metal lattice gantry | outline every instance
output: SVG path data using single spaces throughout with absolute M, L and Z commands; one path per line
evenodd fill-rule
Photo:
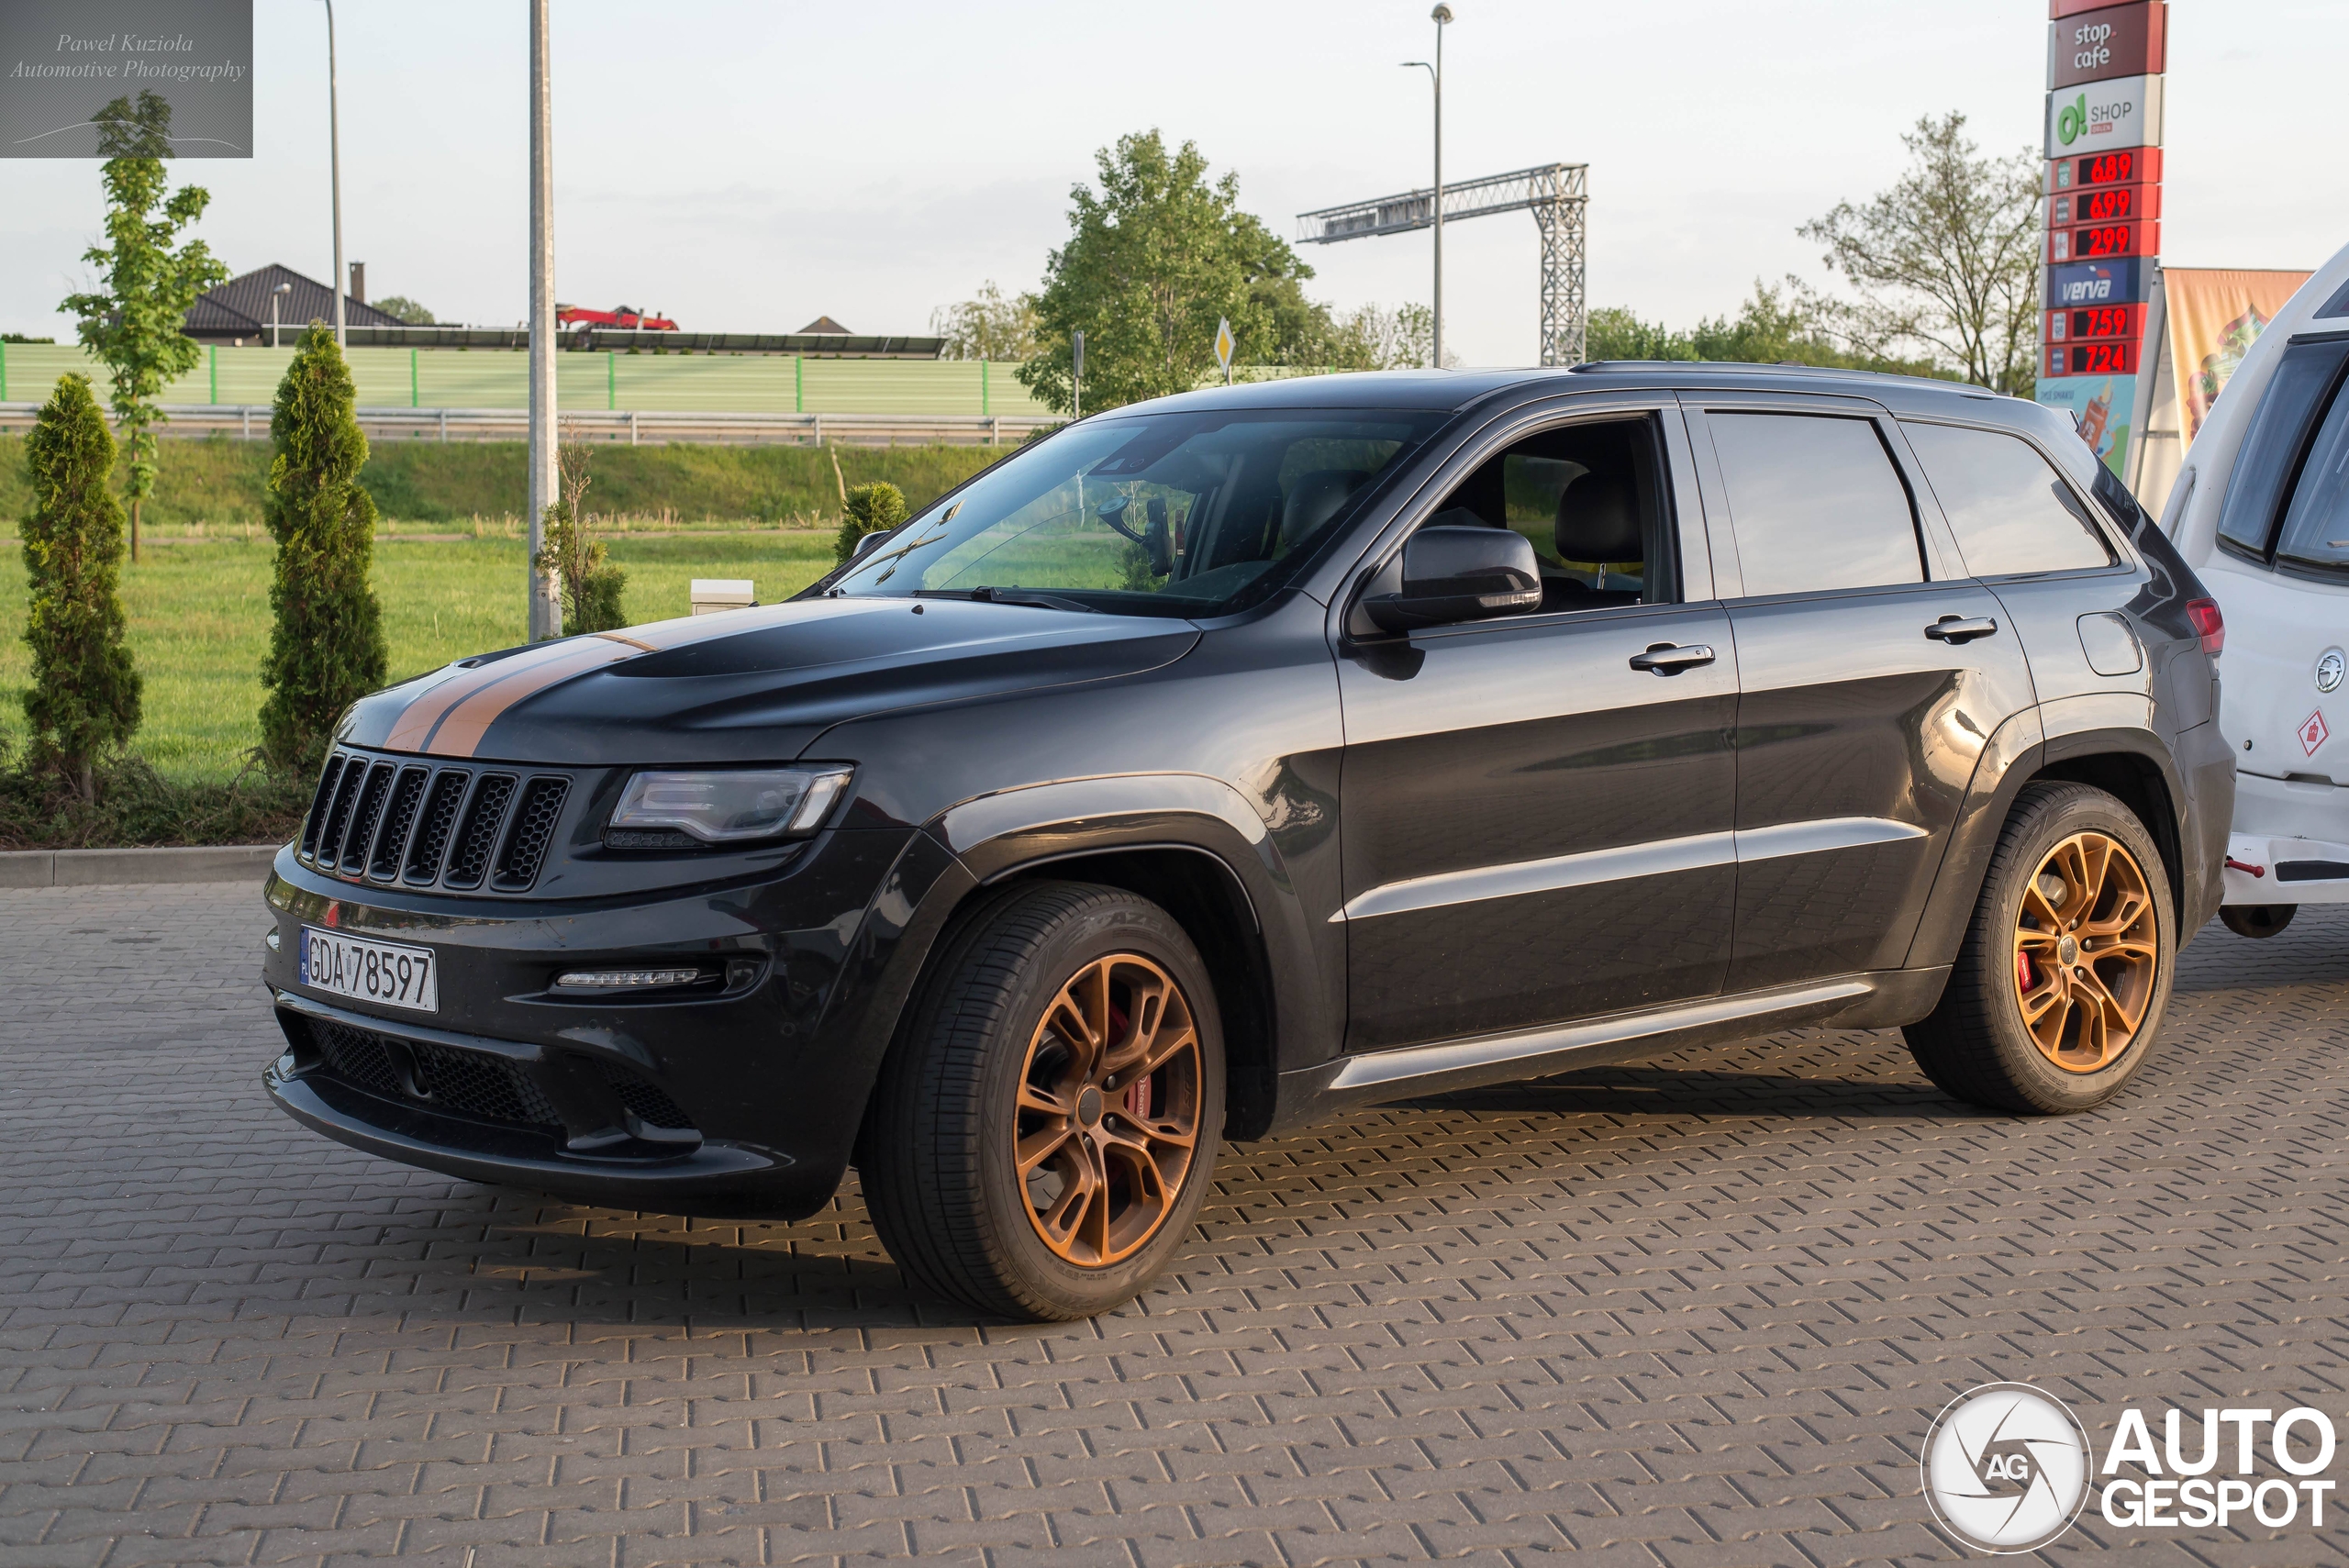
M 1521 210 L 1531 211 L 1541 236 L 1541 364 L 1548 365 L 1581 363 L 1586 350 L 1586 164 L 1553 163 L 1442 186 L 1443 221 Z M 1298 237 L 1301 243 L 1328 243 L 1430 228 L 1435 217 L 1432 188 L 1421 190 L 1300 214 Z

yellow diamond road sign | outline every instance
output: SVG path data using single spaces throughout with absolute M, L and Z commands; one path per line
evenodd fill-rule
M 1215 340 L 1215 349 L 1219 367 L 1229 373 L 1236 342 L 1227 318 L 1219 318 L 1218 331 Z

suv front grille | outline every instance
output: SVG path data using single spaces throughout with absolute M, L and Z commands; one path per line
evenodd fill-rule
M 351 880 L 470 891 L 487 885 L 500 893 L 524 893 L 535 885 L 553 845 L 573 783 L 566 774 L 520 774 L 453 764 L 407 763 L 338 750 L 326 762 L 298 848 L 299 859 L 317 870 Z

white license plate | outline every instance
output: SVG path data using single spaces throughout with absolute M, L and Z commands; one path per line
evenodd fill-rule
M 430 949 L 383 942 L 306 927 L 302 930 L 299 961 L 299 983 L 310 988 L 357 1000 L 428 1012 L 437 1012 L 438 959 Z

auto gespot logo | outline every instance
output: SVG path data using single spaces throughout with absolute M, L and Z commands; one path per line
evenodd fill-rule
M 2092 1500 L 2108 1526 L 2128 1529 L 2221 1530 L 2322 1529 L 2337 1483 L 2326 1475 L 2336 1455 L 2336 1430 L 2328 1414 L 2310 1407 L 2206 1407 L 2199 1409 L 2122 1407 L 2100 1447 L 2061 1399 L 2030 1385 L 2002 1382 L 1967 1390 L 1934 1418 L 1919 1456 L 1923 1489 L 1937 1522 L 1965 1547 L 1997 1555 L 2037 1551 L 2065 1534 Z

